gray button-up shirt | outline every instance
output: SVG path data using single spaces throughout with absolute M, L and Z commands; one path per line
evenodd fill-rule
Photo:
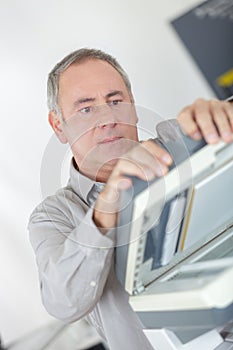
M 66 322 L 71 322 L 86 316 L 105 340 L 111 350 L 149 350 L 153 349 L 143 332 L 143 328 L 137 316 L 130 306 L 128 301 L 129 297 L 116 278 L 113 266 L 115 233 L 113 229 L 106 235 L 102 235 L 92 220 L 93 210 L 87 203 L 87 196 L 94 183 L 93 181 L 79 173 L 72 163 L 70 173 L 70 180 L 66 188 L 61 189 L 53 196 L 48 197 L 35 209 L 30 218 L 29 226 L 30 238 L 35 253 L 38 266 L 43 304 L 50 314 Z

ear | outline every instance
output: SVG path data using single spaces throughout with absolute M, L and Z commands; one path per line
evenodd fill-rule
M 48 120 L 50 124 L 54 131 L 61 143 L 65 143 L 64 144 L 68 142 L 66 135 L 64 133 L 63 129 L 62 122 L 58 116 L 56 112 L 52 111 L 50 111 L 48 115 Z

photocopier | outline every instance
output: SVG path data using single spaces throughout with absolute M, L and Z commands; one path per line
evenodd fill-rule
M 233 143 L 225 143 L 221 141 L 217 144 L 207 145 L 204 140 L 197 142 L 184 135 L 175 120 L 167 120 L 158 133 L 160 137 L 154 140 L 170 152 L 174 161 L 172 167 L 164 177 L 148 182 L 132 178 L 133 186 L 122 193 L 118 220 L 115 269 L 119 280 L 130 295 L 130 303 L 144 325 L 146 334 L 156 349 L 173 350 L 214 350 L 226 350 L 233 349 Z

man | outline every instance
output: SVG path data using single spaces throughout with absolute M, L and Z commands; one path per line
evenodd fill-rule
M 113 350 L 144 349 L 153 349 L 145 336 L 140 322 L 128 303 L 128 296 L 115 277 L 113 262 L 119 192 L 131 186 L 129 175 L 133 175 L 145 180 L 150 180 L 167 172 L 172 160 L 169 154 L 151 140 L 139 143 L 137 129 L 138 119 L 135 108 L 130 83 L 126 74 L 113 57 L 98 50 L 82 49 L 69 55 L 56 65 L 49 75 L 48 86 L 49 121 L 59 140 L 63 143 L 69 142 L 73 155 L 69 183 L 66 187 L 44 201 L 35 209 L 31 216 L 29 226 L 31 242 L 36 254 L 41 286 L 42 300 L 49 313 L 67 322 L 72 322 L 86 315 L 91 322 Z M 179 124 L 187 134 L 197 140 L 203 137 L 210 143 L 217 143 L 220 137 L 227 142 L 231 142 L 233 126 L 233 109 L 230 103 L 215 100 L 207 101 L 200 99 L 193 104 L 183 109 L 178 117 Z

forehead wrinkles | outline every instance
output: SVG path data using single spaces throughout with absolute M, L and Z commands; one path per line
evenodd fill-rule
M 90 60 L 85 62 L 71 65 L 65 71 L 61 73 L 59 80 L 60 92 L 63 92 L 63 87 L 71 85 L 75 86 L 74 85 L 78 86 L 83 90 L 88 89 L 92 86 L 98 88 L 104 86 L 102 85 L 108 86 L 108 84 L 111 89 L 112 84 L 119 84 L 127 90 L 125 83 L 122 77 L 118 71 L 108 63 L 103 61 L 97 60 Z

